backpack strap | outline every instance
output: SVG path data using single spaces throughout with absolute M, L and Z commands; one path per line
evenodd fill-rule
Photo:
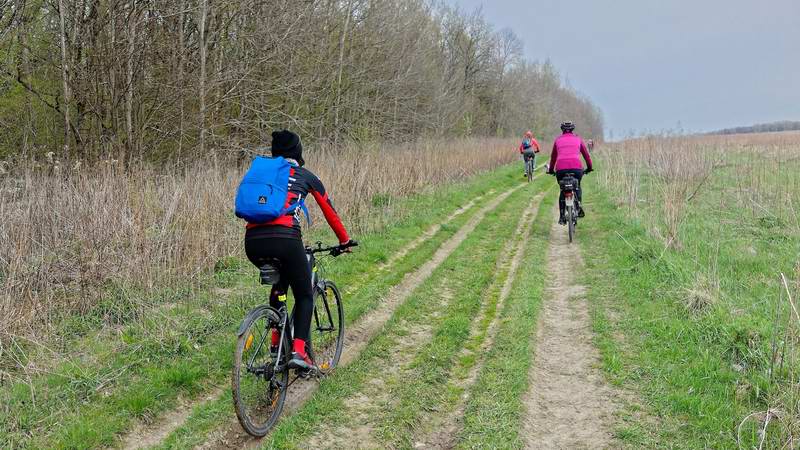
M 308 226 L 311 226 L 312 223 L 309 212 L 305 203 L 305 199 L 301 197 L 295 203 L 285 208 L 282 215 L 293 213 L 299 208 L 303 213 L 306 219 Z
M 309 212 L 306 206 L 304 198 L 301 198 L 298 203 L 299 203 L 298 207 L 301 208 L 302 211 L 307 221 L 308 226 L 312 226 L 312 223 Z

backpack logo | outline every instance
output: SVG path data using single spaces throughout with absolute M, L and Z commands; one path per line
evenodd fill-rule
M 264 205 L 262 204 L 266 204 L 267 200 L 265 196 L 260 196 L 258 200 L 258 203 Z

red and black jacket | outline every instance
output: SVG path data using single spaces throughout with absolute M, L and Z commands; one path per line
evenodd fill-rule
M 312 195 L 321 209 L 326 220 L 336 235 L 340 243 L 345 243 L 350 240 L 349 236 L 332 204 L 323 184 L 316 175 L 306 168 L 293 165 L 290 169 L 289 184 L 289 193 L 287 198 L 286 207 L 302 199 L 307 200 L 309 194 Z M 300 215 L 302 212 L 301 208 L 297 208 L 293 211 L 268 223 L 257 224 L 247 223 L 247 237 L 276 237 L 301 239 Z

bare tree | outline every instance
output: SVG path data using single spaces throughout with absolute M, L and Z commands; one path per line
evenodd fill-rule
M 61 57 L 61 68 L 64 102 L 62 107 L 64 120 L 64 136 L 63 147 L 65 155 L 69 153 L 70 125 L 69 105 L 70 101 L 69 70 L 68 58 L 67 57 L 65 20 L 66 10 L 64 0 L 59 0 L 58 4 Z

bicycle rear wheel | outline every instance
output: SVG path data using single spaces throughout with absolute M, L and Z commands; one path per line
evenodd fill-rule
M 532 182 L 533 178 L 533 174 L 534 168 L 533 160 L 532 159 L 528 161 L 527 166 L 527 173 L 528 183 Z
M 311 331 L 311 354 L 321 374 L 329 374 L 337 365 L 342 354 L 344 335 L 344 317 L 343 304 L 340 292 L 334 283 L 330 281 L 324 281 L 324 289 L 316 289 Z
M 233 400 L 238 420 L 247 433 L 259 437 L 266 435 L 280 416 L 285 402 L 289 374 L 288 365 L 288 350 L 285 343 L 279 363 L 276 359 L 278 356 L 270 352 L 272 328 L 280 331 L 282 326 L 279 313 L 273 309 L 262 307 L 251 312 L 245 319 L 240 329 L 244 331 L 239 335 L 236 347 L 232 375 L 232 388 Z

